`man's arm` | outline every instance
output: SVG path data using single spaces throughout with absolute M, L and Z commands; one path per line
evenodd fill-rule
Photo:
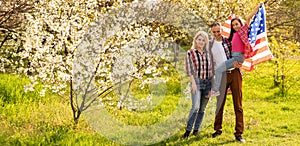
M 242 67 L 242 63 L 239 63 L 236 61 L 235 60 L 233 64 L 234 68 L 238 68 Z

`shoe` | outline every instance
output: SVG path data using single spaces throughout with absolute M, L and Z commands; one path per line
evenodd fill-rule
M 246 142 L 245 139 L 242 138 L 242 136 L 237 136 L 236 138 L 236 142 L 237 141 L 241 143 L 245 143 Z
M 218 136 L 222 134 L 220 133 L 216 131 L 216 133 L 215 131 L 212 135 L 212 138 L 216 138 Z
M 210 97 L 213 97 L 221 95 L 220 94 L 220 92 L 218 91 L 211 90 L 211 94 Z
M 190 131 L 186 131 L 182 137 L 184 139 L 188 139 L 189 135 L 190 135 Z
M 199 135 L 199 131 L 198 130 L 194 130 L 196 131 L 193 131 L 193 135 L 195 136 Z

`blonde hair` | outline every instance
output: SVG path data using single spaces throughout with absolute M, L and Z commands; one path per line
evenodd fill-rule
M 191 49 L 196 49 L 195 46 L 196 42 L 195 42 L 198 37 L 201 36 L 203 37 L 205 41 L 205 45 L 203 49 L 204 50 L 208 51 L 209 47 L 209 45 L 208 34 L 204 31 L 198 31 L 194 38 L 193 37 L 193 41 Z

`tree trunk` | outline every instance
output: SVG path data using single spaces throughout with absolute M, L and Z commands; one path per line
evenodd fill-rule
M 73 111 L 73 113 L 75 125 L 78 125 L 80 116 L 81 116 L 81 112 L 79 111 Z
M 75 123 L 76 126 L 79 122 L 79 117 L 80 119 L 81 112 L 78 107 L 79 106 L 75 103 L 73 93 L 72 78 L 71 76 L 70 79 L 70 104 L 72 109 L 73 115 L 73 119 Z

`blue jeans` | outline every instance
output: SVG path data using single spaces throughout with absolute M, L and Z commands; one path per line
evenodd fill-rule
M 208 94 L 211 89 L 211 79 L 207 79 L 205 80 L 197 78 L 194 78 L 197 86 L 198 91 L 194 95 L 192 92 L 192 107 L 189 114 L 188 119 L 186 130 L 187 131 L 192 131 L 194 125 L 194 131 L 199 131 L 199 129 L 202 123 L 205 111 L 206 106 L 209 100 L 209 98 L 205 98 L 206 94 L 207 96 Z
M 243 63 L 244 61 L 244 54 L 240 52 L 232 52 L 232 58 L 220 64 L 216 67 L 215 76 L 215 81 L 212 89 L 215 91 L 219 91 L 220 86 L 222 77 L 222 73 L 231 68 L 235 68 L 234 67 L 233 63 L 236 61 L 239 63 Z

